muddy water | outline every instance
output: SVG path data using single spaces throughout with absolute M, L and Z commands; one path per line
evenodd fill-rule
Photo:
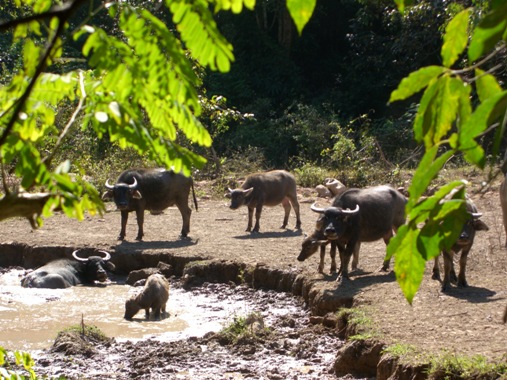
M 169 317 L 159 321 L 145 321 L 143 309 L 130 322 L 123 319 L 125 299 L 142 289 L 116 283 L 110 283 L 105 286 L 87 287 L 79 286 L 66 289 L 28 289 L 20 287 L 20 279 L 25 272 L 21 270 L 13 270 L 0 275 L 0 346 L 10 349 L 20 349 L 31 351 L 48 348 L 52 345 L 58 332 L 66 327 L 78 324 L 84 319 L 85 324 L 98 326 L 108 337 L 114 337 L 118 341 L 127 340 L 136 341 L 150 338 L 162 341 L 171 341 L 194 337 L 199 337 L 210 331 L 217 331 L 233 320 L 234 316 L 245 316 L 250 313 L 260 311 L 251 295 L 239 294 L 225 295 L 220 292 L 194 290 L 190 293 L 172 284 L 168 306 Z M 291 305 L 284 302 L 279 304 L 269 303 L 269 313 L 265 317 L 267 322 L 278 315 L 292 312 L 290 308 L 297 308 L 296 304 Z

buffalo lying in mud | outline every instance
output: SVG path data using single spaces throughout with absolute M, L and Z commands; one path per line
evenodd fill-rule
M 469 215 L 469 219 L 463 225 L 460 235 L 455 243 L 449 251 L 444 251 L 442 252 L 444 264 L 444 278 L 442 284 L 442 291 L 445 291 L 449 289 L 451 281 L 457 281 L 457 285 L 460 287 L 467 287 L 468 285 L 466 278 L 466 267 L 468 254 L 472 247 L 475 237 L 476 231 L 486 231 L 490 229 L 484 222 L 479 219 L 482 215 L 478 211 L 475 205 L 470 199 L 466 199 L 466 208 Z M 455 273 L 453 263 L 454 254 L 458 254 L 461 250 L 460 263 L 460 269 L 457 277 Z M 440 270 L 438 260 L 436 256 L 433 271 L 432 279 L 440 279 Z
M 105 251 L 99 251 L 104 257 L 92 256 L 85 258 L 78 256 L 78 249 L 71 254 L 75 260 L 69 259 L 60 259 L 52 261 L 30 273 L 21 280 L 21 286 L 29 288 L 49 288 L 53 289 L 62 288 L 66 288 L 80 284 L 87 285 L 93 285 L 95 281 L 104 282 L 108 280 L 108 276 L 106 270 L 115 271 L 115 266 L 109 261 L 111 257 L 109 253 Z
M 361 242 L 372 242 L 382 238 L 387 245 L 390 239 L 400 226 L 405 223 L 405 207 L 407 200 L 399 191 L 387 186 L 378 186 L 364 189 L 349 189 L 334 199 L 331 207 L 323 208 L 318 208 L 315 204 L 311 206 L 312 211 L 319 213 L 324 235 L 327 240 L 336 241 L 340 254 L 341 268 L 341 275 L 338 280 L 348 279 L 348 265 L 351 257 Z M 381 270 L 387 270 L 389 266 L 389 260 L 385 260 Z
M 246 231 L 259 232 L 260 227 L 259 222 L 263 206 L 275 206 L 281 203 L 285 212 L 284 219 L 281 228 L 286 228 L 290 212 L 291 204 L 296 214 L 296 229 L 301 229 L 300 208 L 299 203 L 297 198 L 296 183 L 294 176 L 286 171 L 280 170 L 268 171 L 270 172 L 252 174 L 248 176 L 240 188 L 234 190 L 229 188 L 226 197 L 231 198 L 230 208 L 235 210 L 244 205 L 248 206 L 248 223 Z M 256 222 L 252 231 L 252 224 L 254 209 L 255 211 Z
M 126 228 L 129 212 L 136 211 L 138 230 L 136 240 L 142 240 L 144 233 L 143 227 L 144 221 L 144 211 L 148 210 L 156 214 L 171 206 L 176 205 L 180 211 L 183 221 L 181 237 L 187 237 L 190 230 L 190 222 L 191 210 L 188 204 L 189 191 L 192 190 L 193 199 L 196 210 L 198 209 L 192 178 L 187 177 L 182 174 L 162 169 L 131 169 L 123 172 L 119 177 L 115 185 L 111 185 L 106 181 L 107 192 L 103 195 L 103 199 L 113 198 L 117 207 L 121 212 L 121 229 L 118 240 L 124 240 L 126 233 Z
M 131 320 L 136 313 L 141 309 L 145 309 L 145 318 L 149 320 L 150 310 L 151 307 L 154 318 L 159 319 L 166 314 L 166 306 L 169 295 L 169 282 L 162 274 L 153 274 L 148 277 L 141 293 L 132 297 L 126 301 L 124 319 Z

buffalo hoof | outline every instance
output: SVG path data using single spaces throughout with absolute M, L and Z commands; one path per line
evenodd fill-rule
M 142 236 L 137 236 L 135 240 L 140 241 L 142 241 L 142 239 L 143 241 Z
M 341 285 L 346 284 L 350 282 L 350 279 L 347 274 L 345 277 L 344 275 L 339 275 L 336 281 Z
M 122 241 L 123 241 L 125 237 L 120 235 L 121 236 L 118 236 L 117 240 Z
M 438 280 L 439 282 L 440 278 L 440 274 L 438 273 L 433 273 L 431 278 L 434 280 Z
M 464 288 L 468 287 L 468 284 L 466 280 L 462 280 L 464 281 L 459 281 L 457 282 L 457 286 L 460 287 Z

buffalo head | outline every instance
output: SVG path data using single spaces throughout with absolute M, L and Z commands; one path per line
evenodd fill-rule
M 246 204 L 247 204 L 247 196 L 251 194 L 254 189 L 253 187 L 244 190 L 242 189 L 232 189 L 228 188 L 228 192 L 225 196 L 231 200 L 230 207 L 230 208 L 234 210 Z
M 95 281 L 103 282 L 107 281 L 108 277 L 106 270 L 115 271 L 115 265 L 109 261 L 111 257 L 109 253 L 105 251 L 99 251 L 103 256 L 92 256 L 85 258 L 78 256 L 79 250 L 75 250 L 72 254 L 73 258 L 82 263 L 82 270 L 81 272 L 84 277 L 82 282 L 88 283 L 86 282 L 92 283 Z
M 114 185 L 109 184 L 109 180 L 106 180 L 105 186 L 108 190 L 102 197 L 102 199 L 106 199 L 113 198 L 116 205 L 119 210 L 124 210 L 128 208 L 129 203 L 131 199 L 141 199 L 142 197 L 141 193 L 137 189 L 137 181 L 135 177 L 133 178 L 134 182 L 131 184 L 121 183 L 117 183 Z
M 325 237 L 330 240 L 335 240 L 339 239 L 350 226 L 351 217 L 359 215 L 359 205 L 356 205 L 355 209 L 343 209 L 339 207 L 318 208 L 315 203 L 311 205 L 311 210 L 323 215 L 319 219 L 319 223 L 322 223 L 323 232 Z

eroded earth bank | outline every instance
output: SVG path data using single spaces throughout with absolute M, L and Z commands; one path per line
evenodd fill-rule
M 233 211 L 227 208 L 226 200 L 211 200 L 202 195 L 199 200 L 199 211 L 192 213 L 190 239 L 180 240 L 181 219 L 178 210 L 171 208 L 160 215 L 146 215 L 144 242 L 134 241 L 137 230 L 134 215 L 129 218 L 126 241 L 118 242 L 120 215 L 110 206 L 111 211 L 102 216 L 89 216 L 82 223 L 58 214 L 46 220 L 42 228 L 32 232 L 27 221 L 14 219 L 1 223 L 0 268 L 35 268 L 56 257 L 68 256 L 76 248 L 92 251 L 100 249 L 109 251 L 118 270 L 112 278 L 113 283 L 123 283 L 129 271 L 160 266 L 171 279 L 172 288 L 191 292 L 199 292 L 228 299 L 236 297 L 259 301 L 249 308 L 232 314 L 230 319 L 253 312 L 260 314 L 263 328 L 259 329 L 259 321 L 252 321 L 252 333 L 237 340 L 212 331 L 165 343 L 150 337 L 139 340 L 109 340 L 92 343 L 93 349 L 72 351 L 73 345 L 59 344 L 59 351 L 50 348 L 34 352 L 37 372 L 51 376 L 64 375 L 74 378 L 147 378 L 216 379 L 229 378 L 302 379 L 347 377 L 406 378 L 424 378 L 428 362 L 415 360 L 421 355 L 413 353 L 408 366 L 384 352 L 384 348 L 399 345 L 414 347 L 415 352 L 472 356 L 482 355 L 494 362 L 506 361 L 507 326 L 502 323 L 502 314 L 507 303 L 507 252 L 503 247 L 505 239 L 496 189 L 472 196 L 490 230 L 478 233 L 468 261 L 467 276 L 470 287 L 463 289 L 452 288 L 446 295 L 440 292 L 440 283 L 431 279 L 431 263 L 412 306 L 405 301 L 392 272 L 378 272 L 386 249 L 382 242 L 362 244 L 358 271 L 352 272 L 350 283 L 339 287 L 335 281 L 336 275 L 317 274 L 318 258 L 316 254 L 301 264 L 297 259 L 304 233 L 312 233 L 316 218 L 309 206 L 315 199 L 312 191 L 302 189 L 300 195 L 303 231 L 278 229 L 284 215 L 281 207 L 265 208 L 261 220 L 261 233 L 252 235 L 245 232 L 247 209 Z M 364 312 L 367 334 L 350 338 L 364 331 L 349 317 L 348 308 Z M 287 312 L 268 313 L 281 303 Z M 100 298 L 102 287 L 96 287 L 96 296 Z M 290 227 L 296 220 L 291 212 Z M 209 307 L 217 303 L 210 297 Z M 326 257 L 326 273 L 330 263 Z M 120 308 L 126 299 L 119 299 Z M 171 311 L 171 294 L 168 307 Z

